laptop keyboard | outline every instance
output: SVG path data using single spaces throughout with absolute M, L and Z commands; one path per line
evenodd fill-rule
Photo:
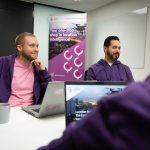
M 40 108 L 33 108 L 35 109 L 31 109 L 34 110 L 35 112 L 39 112 L 40 110 Z

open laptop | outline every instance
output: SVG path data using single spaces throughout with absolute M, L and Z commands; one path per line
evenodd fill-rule
M 22 107 L 22 111 L 23 110 L 32 115 L 38 118 L 44 117 L 52 115 L 56 115 L 58 114 L 65 113 L 65 109 L 64 96 L 64 81 L 56 81 L 54 82 L 49 82 L 41 105 L 33 105 Z
M 125 82 L 106 82 L 90 81 L 70 82 L 72 81 L 67 82 L 66 80 L 65 85 L 65 100 L 66 114 L 65 112 L 66 126 L 67 126 L 70 122 L 78 120 L 85 116 L 88 113 L 97 105 L 97 101 L 101 99 L 101 97 L 115 93 L 123 90 L 127 85 L 127 83 Z

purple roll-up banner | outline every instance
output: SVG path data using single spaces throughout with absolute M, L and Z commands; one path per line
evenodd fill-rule
M 86 13 L 79 13 L 77 14 L 67 14 L 55 16 L 50 16 L 49 29 L 49 53 L 48 70 L 52 78 L 52 81 L 56 81 L 77 80 L 84 80 L 85 59 L 86 38 Z

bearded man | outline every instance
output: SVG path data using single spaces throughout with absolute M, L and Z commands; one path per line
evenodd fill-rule
M 120 55 L 120 52 L 121 46 L 119 38 L 116 36 L 110 36 L 106 38 L 104 42 L 104 49 L 105 57 L 104 59 L 100 59 L 97 63 L 89 67 L 87 74 L 86 80 L 90 80 L 105 81 L 116 81 L 129 82 L 133 82 L 134 80 L 132 73 L 129 67 L 126 65 L 120 62 L 118 59 Z

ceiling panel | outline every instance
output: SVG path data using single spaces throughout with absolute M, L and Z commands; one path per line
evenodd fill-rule
M 118 0 L 21 0 L 24 1 L 34 3 L 38 3 L 47 5 L 59 7 L 69 9 L 78 11 L 87 12 L 95 9 L 109 4 Z

